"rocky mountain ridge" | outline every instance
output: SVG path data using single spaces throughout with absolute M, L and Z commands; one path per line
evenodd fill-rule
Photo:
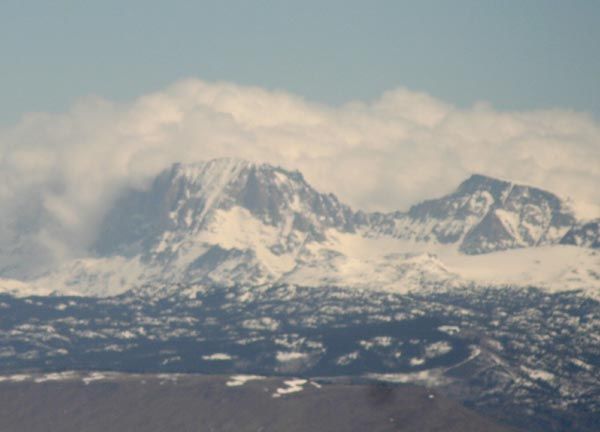
M 115 245 L 130 247 L 138 240 L 167 231 L 198 231 L 206 227 L 216 210 L 228 210 L 236 206 L 246 209 L 264 224 L 276 226 L 291 222 L 291 229 L 307 234 L 310 240 L 323 240 L 326 229 L 332 228 L 342 232 L 355 232 L 362 229 L 403 239 L 447 244 L 458 243 L 461 251 L 470 254 L 481 254 L 500 250 L 560 243 L 597 247 L 597 243 L 591 240 L 590 224 L 597 227 L 598 221 L 578 221 L 565 203 L 552 193 L 530 186 L 521 185 L 476 174 L 461 183 L 454 193 L 440 198 L 427 200 L 411 207 L 407 213 L 398 211 L 386 214 L 355 211 L 339 201 L 335 195 L 320 193 L 307 183 L 301 173 L 266 164 L 258 164 L 236 159 L 217 159 L 204 163 L 185 165 L 177 163 L 156 178 L 150 191 L 127 191 L 116 204 L 106 219 L 94 249 L 101 255 L 124 251 Z M 581 232 L 584 238 L 576 242 L 574 238 L 576 232 Z M 143 230 L 153 226 L 154 232 Z
M 34 280 L 37 287 L 94 295 L 110 295 L 144 285 L 171 285 L 196 283 L 249 284 L 289 283 L 304 285 L 332 285 L 405 291 L 442 282 L 449 286 L 460 284 L 482 255 L 491 257 L 487 267 L 497 270 L 519 250 L 527 249 L 527 258 L 552 270 L 557 257 L 556 247 L 568 245 L 557 254 L 567 253 L 560 271 L 549 280 L 539 271 L 543 277 L 527 276 L 522 283 L 550 283 L 556 289 L 580 289 L 590 286 L 600 292 L 600 259 L 597 255 L 599 220 L 578 221 L 565 202 L 549 192 L 480 175 L 473 175 L 459 186 L 454 193 L 415 205 L 406 212 L 374 213 L 353 210 L 332 195 L 317 192 L 300 173 L 269 165 L 228 158 L 193 164 L 176 164 L 157 176 L 148 190 L 128 190 L 123 192 L 104 219 L 90 256 L 75 260 Z M 494 283 L 511 283 L 515 281 L 496 277 L 487 279 Z

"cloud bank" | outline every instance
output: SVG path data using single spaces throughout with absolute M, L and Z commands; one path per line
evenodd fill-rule
M 191 162 L 226 156 L 273 163 L 303 172 L 307 180 L 321 191 L 332 192 L 357 209 L 385 211 L 403 209 L 421 200 L 448 193 L 471 173 L 481 173 L 539 186 L 571 199 L 590 217 L 600 215 L 600 124 L 587 114 L 561 110 L 521 112 L 500 112 L 485 103 L 463 110 L 425 94 L 402 89 L 391 90 L 372 102 L 358 101 L 335 107 L 309 102 L 292 94 L 221 82 L 211 83 L 191 79 L 125 104 L 92 97 L 79 101 L 69 112 L 58 114 L 34 113 L 26 115 L 17 125 L 0 131 L 0 275 L 22 274 L 23 255 L 32 269 L 82 254 L 93 239 L 98 222 L 119 190 L 126 186 L 145 187 L 154 175 L 174 162 Z

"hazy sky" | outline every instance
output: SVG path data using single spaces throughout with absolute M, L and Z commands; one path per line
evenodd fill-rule
M 600 114 L 600 1 L 579 1 L 377 1 L 169 1 L 141 0 L 65 1 L 3 0 L 0 11 L 0 125 L 14 124 L 25 111 L 66 111 L 79 97 L 94 94 L 113 100 L 129 100 L 184 78 L 197 77 L 206 80 L 223 80 L 289 91 L 313 101 L 335 104 L 357 99 L 376 99 L 383 91 L 400 86 L 426 93 L 463 108 L 477 101 L 487 101 L 499 109 L 515 110 L 557 107 Z

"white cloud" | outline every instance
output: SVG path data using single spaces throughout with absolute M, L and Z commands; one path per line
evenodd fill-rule
M 64 114 L 28 114 L 16 126 L 0 130 L 0 238 L 5 256 L 16 241 L 11 235 L 16 224 L 36 223 L 37 228 L 30 235 L 38 241 L 40 255 L 64 257 L 80 253 L 93 238 L 94 229 L 115 192 L 125 185 L 142 186 L 159 171 L 177 161 L 190 162 L 224 156 L 232 156 L 275 163 L 291 169 L 299 169 L 318 189 L 336 194 L 355 208 L 385 210 L 405 209 L 417 201 L 448 192 L 471 173 L 477 172 L 534 184 L 581 202 L 580 208 L 595 208 L 600 202 L 600 125 L 588 115 L 569 111 L 499 112 L 484 103 L 469 109 L 460 109 L 425 94 L 399 89 L 388 92 L 373 102 L 355 102 L 339 107 L 319 105 L 290 94 L 226 83 L 208 83 L 197 80 L 187 80 L 127 104 L 120 104 L 97 98 L 84 99 Z M 0 269 L 6 260 L 0 256 Z

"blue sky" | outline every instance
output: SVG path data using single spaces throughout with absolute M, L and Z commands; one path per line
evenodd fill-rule
M 92 94 L 115 100 L 129 100 L 187 77 L 227 81 L 289 91 L 313 101 L 336 105 L 353 99 L 376 99 L 383 91 L 400 86 L 424 92 L 463 108 L 479 101 L 487 101 L 501 111 L 559 107 L 600 114 L 600 2 L 596 1 L 391 1 L 270 1 L 105 1 L 100 2 L 3 0 L 0 15 L 0 96 L 0 125 L 14 124 L 23 113 L 33 111 L 62 112 L 80 98 Z

